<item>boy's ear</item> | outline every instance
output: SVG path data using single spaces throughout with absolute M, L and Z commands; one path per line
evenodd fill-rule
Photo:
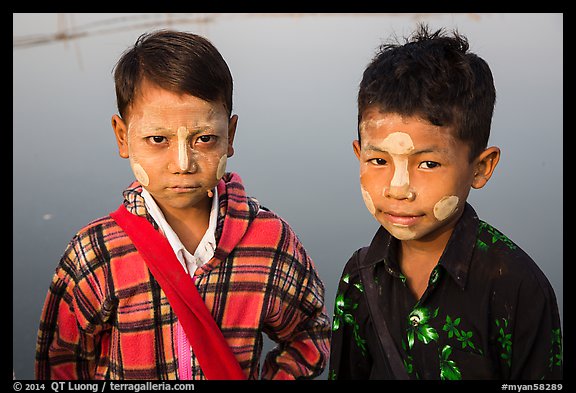
M 473 177 L 472 188 L 479 189 L 485 186 L 485 185 L 491 177 L 499 161 L 500 157 L 500 149 L 494 146 L 486 149 L 480 154 L 476 160 L 474 178 Z
M 360 157 L 361 149 L 359 140 L 354 140 L 353 143 L 353 149 L 355 154 L 358 159 L 360 159 Z
M 237 125 L 238 117 L 235 113 L 230 119 L 228 127 L 228 146 L 227 157 L 232 157 L 234 153 L 234 149 L 233 144 Z
M 120 157 L 125 158 L 129 158 L 128 143 L 128 133 L 127 126 L 120 116 L 114 114 L 111 120 L 112 125 L 115 135 L 118 146 L 119 152 Z

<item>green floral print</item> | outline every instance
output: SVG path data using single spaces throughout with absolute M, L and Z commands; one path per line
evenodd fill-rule
M 328 376 L 328 380 L 336 380 L 336 374 L 335 370 L 329 370 Z
M 438 332 L 431 326 L 428 323 L 430 319 L 436 317 L 438 313 L 438 307 L 431 316 L 430 311 L 424 307 L 420 307 L 414 309 L 409 316 L 409 322 L 407 336 L 408 334 L 408 343 L 410 350 L 413 346 L 415 337 L 426 345 L 433 340 L 438 340 Z
M 350 298 L 345 298 L 343 293 L 338 293 L 336 299 L 335 299 L 334 314 L 332 329 L 334 331 L 338 330 L 343 323 L 349 324 L 352 328 L 354 340 L 363 355 L 366 356 L 366 340 L 359 335 L 359 326 L 351 312 L 352 311 L 358 309 L 358 303 L 354 303 Z M 361 283 L 352 285 L 361 292 L 363 292 L 363 288 Z M 343 281 L 348 284 L 350 276 L 347 274 L 342 277 Z
M 484 252 L 488 250 L 488 245 L 484 242 L 478 238 L 476 242 L 476 245 L 481 251 L 485 251 Z
M 406 355 L 407 356 L 403 359 L 403 363 L 406 370 L 408 374 L 412 374 L 414 371 L 413 364 L 413 358 L 409 351 L 407 349 L 407 345 L 403 338 L 401 341 L 401 345 L 403 350 Z
M 454 361 L 448 359 L 452 352 L 450 345 L 445 345 L 442 350 L 440 356 L 440 374 L 441 380 L 462 380 L 461 372 Z
M 481 349 L 477 349 L 472 341 L 473 333 L 472 331 L 459 330 L 458 325 L 460 324 L 461 318 L 459 317 L 453 320 L 451 318 L 448 314 L 446 317 L 446 321 L 442 329 L 447 332 L 448 338 L 456 337 L 461 344 L 462 349 L 468 347 L 472 348 L 476 352 L 482 354 Z
M 432 312 L 425 307 L 417 307 L 409 314 L 409 323 L 407 331 L 407 345 L 402 339 L 402 347 L 406 355 L 404 362 L 404 366 L 409 374 L 414 374 L 413 360 L 410 352 L 416 339 L 426 344 L 439 340 L 439 333 L 430 325 L 430 321 L 438 315 L 439 309 L 437 308 Z M 460 329 L 461 317 L 454 318 L 446 314 L 445 322 L 442 327 L 442 331 L 446 334 L 447 338 L 451 339 L 463 349 L 470 348 L 473 352 L 483 355 L 482 350 L 473 343 L 473 332 Z M 453 349 L 453 345 L 445 345 L 439 349 L 440 378 L 444 380 L 458 380 L 462 378 L 459 368 L 455 361 L 450 359 Z
M 552 345 L 550 353 L 549 367 L 551 370 L 553 366 L 561 366 L 563 357 L 562 352 L 561 332 L 560 328 L 552 330 Z M 556 349 L 556 353 L 554 353 L 555 351 Z
M 512 335 L 511 333 L 506 333 L 506 329 L 508 328 L 508 322 L 505 318 L 501 318 L 502 324 L 500 322 L 497 318 L 495 321 L 496 324 L 499 329 L 499 337 L 497 341 L 499 342 L 502 348 L 502 352 L 500 355 L 501 358 L 506 361 L 507 365 L 511 368 L 511 361 L 512 343 L 511 339 Z
M 483 221 L 480 221 L 478 229 L 479 235 L 483 231 L 485 231 L 492 235 L 492 239 L 491 240 L 492 244 L 500 241 L 507 245 L 512 251 L 518 247 L 509 238 L 500 232 L 489 224 Z M 489 247 L 487 244 L 479 239 L 477 239 L 477 244 L 481 250 L 485 250 Z
M 446 322 L 443 327 L 443 330 L 448 332 L 448 337 L 451 338 L 455 335 L 458 335 L 458 331 L 457 327 L 459 324 L 461 319 L 462 318 L 458 317 L 453 322 L 448 314 L 446 317 Z

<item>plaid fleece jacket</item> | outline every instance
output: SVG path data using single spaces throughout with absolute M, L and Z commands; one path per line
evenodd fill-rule
M 279 379 L 314 378 L 322 372 L 329 356 L 330 323 L 324 305 L 324 288 L 311 260 L 296 235 L 284 220 L 246 195 L 241 179 L 237 174 L 227 173 L 218 185 L 219 210 L 216 234 L 217 246 L 214 257 L 195 272 L 195 283 L 200 294 L 233 351 L 247 379 Z M 192 351 L 191 358 L 180 358 L 182 341 L 177 338 L 180 324 L 164 293 L 128 237 L 109 215 L 90 223 L 78 232 L 70 242 L 56 270 L 44 304 L 38 333 L 35 370 L 37 379 L 182 379 L 179 373 L 179 362 L 191 362 L 191 379 L 206 379 Z M 141 185 L 135 181 L 124 192 L 124 204 L 130 213 L 146 217 L 157 228 L 145 208 Z M 262 331 L 278 344 L 267 354 L 260 374 L 260 358 L 263 342 Z

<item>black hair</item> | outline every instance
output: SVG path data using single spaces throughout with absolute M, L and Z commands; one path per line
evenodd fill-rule
M 419 23 L 411 37 L 405 39 L 404 43 L 385 43 L 380 46 L 375 56 L 365 70 L 359 87 L 358 100 L 358 139 L 360 139 L 360 125 L 363 114 L 369 108 L 376 108 L 383 113 L 395 113 L 405 116 L 418 116 L 437 126 L 446 126 L 452 129 L 456 138 L 469 143 L 471 161 L 487 147 L 496 95 L 492 73 L 487 63 L 477 55 L 470 52 L 467 38 L 454 30 L 450 36 L 443 28 L 431 33 L 427 24 Z
M 181 94 L 189 94 L 211 102 L 222 101 L 230 116 L 232 112 L 233 79 L 227 64 L 219 52 L 211 42 L 203 37 L 192 33 L 169 30 L 157 30 L 159 31 L 142 34 L 137 40 L 134 46 L 125 51 L 115 66 L 114 75 L 118 110 L 121 117 L 125 117 L 126 113 L 133 103 L 143 79 L 147 80 L 166 90 Z

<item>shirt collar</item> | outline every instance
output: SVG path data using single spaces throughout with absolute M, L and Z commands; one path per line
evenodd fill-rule
M 174 231 L 166 220 L 163 213 L 149 192 L 143 187 L 141 194 L 144 199 L 148 212 L 157 224 L 162 233 L 164 234 L 172 247 L 178 259 L 184 268 L 189 274 L 193 274 L 196 268 L 206 263 L 213 257 L 216 246 L 216 241 L 215 237 L 218 213 L 218 192 L 216 186 L 213 190 L 213 195 L 208 228 L 200 242 L 196 250 L 186 250 L 186 249 Z
M 479 220 L 475 211 L 470 204 L 466 203 L 461 217 L 458 221 L 442 255 L 441 256 L 438 264 L 444 267 L 455 282 L 463 289 L 465 288 L 471 261 L 477 236 L 477 231 Z M 392 236 L 384 227 L 380 226 L 371 243 L 362 265 L 367 266 L 383 262 L 388 273 L 397 276 L 400 274 L 396 257 L 396 250 L 399 241 Z

